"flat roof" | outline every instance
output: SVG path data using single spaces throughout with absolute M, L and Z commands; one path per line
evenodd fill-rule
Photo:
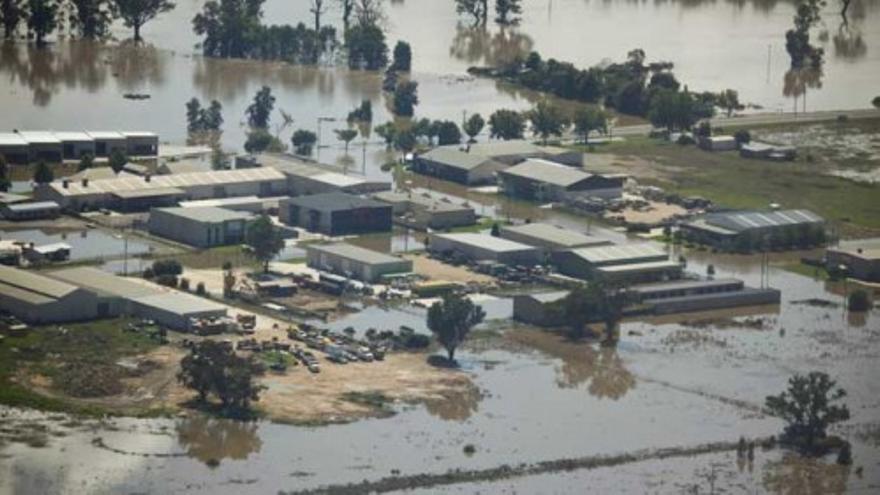
M 195 160 L 181 160 L 177 161 L 167 161 L 158 168 L 167 170 L 169 174 L 176 174 L 187 173 L 202 172 L 210 170 L 210 166 L 208 164 Z
M 572 167 L 541 159 L 528 159 L 523 162 L 506 169 L 501 172 L 502 175 L 509 175 L 564 187 L 568 187 L 584 180 L 589 179 L 592 175 L 582 170 Z
M 122 131 L 121 134 L 127 138 L 154 138 L 158 139 L 158 135 L 155 133 L 147 131 Z
M 744 211 L 734 212 L 712 213 L 705 216 L 705 223 L 736 232 L 740 232 L 751 229 L 776 227 L 809 223 L 817 223 L 825 221 L 820 217 L 809 210 L 799 209 L 785 210 L 761 212 L 757 211 Z
M 94 140 L 92 136 L 85 132 L 73 131 L 66 131 L 62 132 L 54 132 L 55 136 L 62 141 L 67 142 L 93 142 Z
M 71 181 L 78 181 L 86 178 L 90 180 L 98 180 L 109 179 L 119 177 L 132 176 L 134 175 L 123 170 L 118 175 L 110 166 L 99 166 L 86 169 L 75 173 L 65 178 Z
M 206 206 L 208 207 L 177 207 L 155 208 L 150 212 L 160 212 L 167 214 L 200 222 L 216 223 L 220 223 L 228 221 L 247 220 L 253 218 L 250 213 L 232 210 L 216 207 Z
M 61 195 L 69 196 L 106 193 L 111 194 L 133 191 L 143 191 L 148 189 L 181 188 L 200 186 L 206 186 L 278 180 L 286 180 L 285 175 L 275 169 L 263 167 L 258 168 L 199 172 L 151 176 L 148 182 L 145 177 L 133 176 L 119 177 L 89 181 L 88 186 L 83 186 L 81 182 L 75 183 L 70 183 L 66 189 L 57 181 L 51 183 L 51 187 Z
M 334 243 L 332 244 L 310 244 L 306 246 L 306 251 L 317 251 L 334 255 L 350 259 L 369 264 L 375 264 L 396 263 L 404 260 L 398 257 L 346 243 Z
M 470 144 L 470 152 L 474 154 L 490 157 L 497 156 L 520 155 L 547 153 L 554 151 L 547 147 L 538 146 L 527 140 L 492 140 L 483 142 Z M 560 154 L 565 150 L 559 149 Z
M 0 191 L 0 204 L 12 204 L 27 201 L 31 198 L 25 195 L 16 194 L 5 192 Z
M 266 200 L 271 200 L 272 198 L 263 199 L 256 196 L 245 196 L 243 197 L 220 198 L 199 200 L 181 201 L 179 205 L 185 208 L 214 207 L 218 207 L 251 204 L 262 203 Z M 273 198 L 277 200 L 281 198 Z
M 448 166 L 464 170 L 472 170 L 486 163 L 497 163 L 489 157 L 475 152 L 468 152 L 460 149 L 459 145 L 451 145 L 437 147 L 423 154 L 419 155 L 419 158 L 427 159 Z M 498 163 L 499 166 L 503 165 Z
M 541 303 L 550 303 L 558 301 L 566 297 L 571 292 L 567 291 L 553 291 L 549 292 L 523 295 Z
M 472 207 L 459 202 L 453 201 L 441 195 L 436 195 L 426 192 L 408 191 L 410 192 L 390 191 L 384 191 L 374 194 L 372 197 L 377 200 L 390 204 L 405 203 L 417 204 L 434 211 L 464 211 L 468 210 L 473 211 Z
M 140 283 L 128 278 L 115 275 L 93 267 L 75 267 L 50 272 L 46 275 L 64 282 L 81 287 L 102 296 L 122 297 L 130 299 L 149 295 L 162 293 L 159 289 L 144 283 Z
M 142 198 L 162 196 L 183 195 L 186 193 L 182 189 L 165 187 L 167 188 L 144 189 L 140 190 L 127 190 L 112 192 L 112 195 L 122 199 L 127 199 Z
M 649 262 L 624 264 L 596 267 L 600 272 L 611 273 L 620 273 L 658 270 L 667 269 L 682 268 L 679 263 L 671 261 L 655 261 Z
M 640 243 L 636 244 L 629 244 L 602 246 L 581 248 L 570 251 L 590 263 L 614 263 L 640 259 L 648 257 L 668 257 L 666 252 L 652 244 L 646 243 Z
M 18 212 L 31 211 L 36 211 L 48 209 L 58 209 L 60 208 L 59 204 L 53 201 L 39 201 L 35 202 L 14 203 L 6 206 L 10 211 Z
M 124 140 L 125 136 L 121 132 L 113 131 L 86 131 L 87 134 L 92 138 L 96 140 Z
M 323 172 L 310 177 L 310 179 L 322 182 L 342 188 L 358 185 L 366 182 L 362 178 L 350 176 L 335 172 Z
M 360 208 L 384 208 L 389 206 L 386 203 L 341 192 L 331 192 L 318 194 L 294 197 L 287 200 L 288 203 L 302 207 L 307 208 L 324 211 L 337 211 Z
M 447 234 L 431 234 L 436 237 L 446 239 L 451 241 L 497 252 L 507 252 L 529 250 L 534 250 L 535 248 L 526 244 L 485 234 L 475 233 L 449 233 Z
M 0 133 L 0 146 L 26 146 L 30 143 L 17 133 Z
M 844 248 L 838 247 L 840 248 L 828 248 L 827 252 L 837 252 L 846 254 L 850 256 L 873 261 L 880 260 L 880 247 L 869 247 L 865 248 L 851 247 Z
M 526 224 L 511 226 L 502 226 L 500 230 L 503 238 L 505 232 L 510 232 L 534 238 L 535 239 L 550 242 L 565 247 L 572 248 L 584 246 L 609 244 L 610 241 L 585 234 L 547 223 L 526 223 Z
M 50 302 L 64 297 L 77 290 L 76 286 L 50 278 L 44 275 L 0 264 L 0 293 L 35 304 Z
M 206 299 L 181 292 L 172 291 L 134 298 L 133 301 L 139 304 L 156 308 L 182 316 L 213 312 L 219 312 L 226 313 L 227 307 Z
M 47 131 L 19 131 L 19 135 L 30 144 L 61 144 L 60 139 L 56 137 L 54 133 Z
M 743 281 L 738 279 L 730 278 L 722 278 L 724 279 L 702 280 L 681 280 L 648 284 L 636 286 L 631 288 L 632 291 L 640 293 L 647 293 L 661 291 L 684 290 L 703 288 L 723 287 L 733 285 L 742 285 Z

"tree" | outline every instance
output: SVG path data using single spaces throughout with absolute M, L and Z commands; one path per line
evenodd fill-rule
M 77 167 L 77 171 L 80 172 L 92 168 L 94 165 L 94 157 L 90 154 L 87 153 L 82 156 L 79 162 Z
M 394 143 L 395 137 L 397 133 L 397 129 L 392 122 L 387 122 L 380 125 L 375 128 L 375 133 L 382 137 L 386 144 L 389 148 Z
M 224 121 L 222 114 L 222 104 L 216 100 L 212 100 L 208 108 L 202 108 L 201 103 L 197 98 L 193 98 L 186 103 L 186 109 L 187 129 L 189 133 L 193 133 L 213 131 L 219 131 Z
M 394 148 L 404 153 L 405 154 L 411 152 L 415 147 L 417 143 L 416 138 L 411 129 L 406 129 L 404 130 L 398 130 L 394 136 Z
M 260 20 L 262 16 L 262 5 L 265 0 L 209 0 L 204 4 L 202 12 L 196 15 L 192 21 L 193 27 L 196 34 L 204 37 L 202 44 L 203 54 L 207 56 L 228 57 L 242 57 L 246 55 L 260 30 Z
M 345 42 L 348 52 L 348 64 L 350 68 L 355 69 L 378 70 L 388 64 L 388 50 L 383 31 L 376 24 L 363 24 L 359 23 L 345 32 Z
M 839 387 L 826 373 L 813 371 L 806 375 L 797 374 L 789 379 L 787 390 L 778 395 L 766 397 L 765 406 L 769 413 L 784 419 L 787 423 L 784 435 L 787 442 L 800 448 L 809 454 L 824 453 L 817 449 L 816 441 L 825 438 L 829 425 L 846 420 L 851 416 L 845 404 L 834 404 L 846 397 L 846 391 Z
M 441 302 L 437 302 L 429 308 L 427 316 L 427 326 L 436 337 L 439 343 L 446 349 L 449 362 L 453 363 L 456 348 L 461 344 L 472 328 L 482 322 L 485 317 L 485 313 L 481 307 L 475 304 L 467 297 L 454 293 L 449 293 L 444 295 Z
M 109 28 L 117 14 L 115 1 L 111 0 L 68 0 L 74 9 L 69 18 L 70 22 L 70 27 L 76 30 L 83 38 L 90 39 L 104 38 L 109 32 Z
M 880 96 L 879 96 L 872 98 L 872 104 L 875 108 L 880 109 Z
M 220 146 L 217 146 L 212 149 L 211 160 L 211 166 L 212 170 L 227 170 L 231 168 L 229 159 L 226 154 L 224 154 Z
M 807 67 L 818 68 L 822 65 L 824 52 L 822 48 L 814 47 L 810 42 L 810 29 L 821 20 L 821 10 L 826 4 L 825 0 L 805 0 L 798 3 L 793 21 L 795 27 L 785 32 L 786 44 L 786 49 L 790 56 L 792 70 Z
M 488 0 L 455 0 L 456 6 L 456 10 L 458 14 L 465 14 L 472 17 L 474 26 L 481 25 L 479 24 L 486 25 L 488 16 Z
M 575 132 L 583 137 L 584 144 L 588 144 L 588 137 L 590 132 L 595 131 L 601 131 L 603 134 L 607 132 L 607 114 L 600 109 L 590 107 L 582 108 L 575 112 L 573 123 L 574 123 Z
M 867 292 L 864 290 L 859 289 L 852 292 L 847 299 L 847 310 L 855 312 L 863 312 L 868 311 L 871 307 L 871 302 Z
M 348 153 L 349 146 L 350 142 L 356 138 L 358 134 L 358 131 L 353 129 L 336 129 L 335 132 L 339 140 L 343 141 L 345 144 L 345 152 Z
M 391 67 L 392 70 L 405 72 L 409 72 L 411 69 L 412 53 L 410 44 L 404 41 L 398 41 L 393 51 L 393 61 Z
M 275 136 L 265 129 L 254 129 L 248 133 L 244 145 L 245 151 L 249 153 L 258 153 L 266 151 L 275 152 L 283 152 L 285 148 L 284 144 Z
M 494 237 L 500 237 L 501 233 L 500 232 L 500 226 L 498 222 L 493 222 L 492 226 L 490 230 L 490 235 Z
M 734 138 L 738 146 L 744 144 L 748 144 L 751 140 L 751 135 L 749 131 L 744 129 L 740 129 L 742 130 L 737 130 L 734 134 Z
M 379 26 L 384 20 L 384 14 L 382 8 L 382 0 L 355 0 L 354 11 L 356 20 L 359 25 L 372 25 Z
M 461 142 L 461 132 L 455 122 L 449 121 L 437 121 L 436 129 L 437 143 L 440 146 L 458 144 Z
M 485 121 L 479 113 L 473 113 L 467 120 L 464 125 L 464 132 L 468 135 L 469 139 L 468 143 L 472 143 L 476 142 L 475 137 L 481 132 L 485 125 Z
M 7 192 L 11 186 L 11 182 L 9 178 L 9 174 L 8 167 L 5 157 L 0 153 L 0 192 Z
M 348 31 L 350 24 L 352 15 L 354 11 L 355 4 L 355 0 L 337 0 L 340 6 L 342 13 L 344 32 Z
M 550 135 L 560 136 L 568 125 L 568 120 L 562 112 L 560 108 L 552 104 L 545 100 L 541 100 L 528 114 L 528 117 L 531 122 L 533 132 L 541 137 L 545 145 Z
M 296 153 L 302 155 L 307 156 L 311 155 L 313 148 L 317 142 L 317 135 L 311 131 L 303 129 L 297 129 L 292 136 L 291 141 Z
M 122 19 L 126 27 L 134 29 L 134 41 L 141 41 L 140 31 L 142 26 L 162 13 L 168 12 L 175 8 L 175 4 L 168 0 L 115 0 L 119 15 Z
M 43 161 L 40 161 L 37 166 L 34 173 L 33 177 L 33 181 L 37 184 L 46 184 L 51 183 L 54 179 L 54 173 L 50 167 Z
M 5 39 L 12 39 L 21 21 L 26 18 L 27 0 L 0 0 L 0 22 L 3 26 Z
M 263 264 L 264 273 L 268 273 L 268 266 L 270 261 L 275 258 L 284 247 L 284 241 L 279 231 L 272 223 L 271 219 L 266 215 L 262 215 L 249 225 L 246 231 L 246 243 L 251 249 L 254 257 Z
M 418 96 L 418 83 L 414 81 L 405 81 L 397 84 L 393 97 L 393 108 L 394 114 L 398 116 L 409 117 L 413 116 L 414 112 L 414 107 L 419 103 Z
M 198 392 L 198 403 L 206 403 L 210 395 L 214 395 L 220 400 L 224 412 L 236 417 L 250 414 L 250 403 L 259 400 L 259 394 L 263 387 L 256 384 L 254 378 L 258 373 L 258 367 L 253 358 L 240 357 L 228 346 L 216 341 L 206 340 L 196 344 L 181 361 L 177 379 L 183 385 Z
M 309 11 L 313 14 L 314 18 L 314 28 L 316 32 L 320 31 L 321 27 L 321 17 L 326 10 L 325 0 L 310 0 L 310 6 Z
M 489 119 L 490 133 L 490 137 L 505 140 L 518 139 L 522 139 L 525 127 L 525 120 L 522 114 L 513 110 L 502 109 L 494 112 Z
M 372 112 L 372 105 L 370 100 L 362 100 L 360 106 L 356 108 L 348 114 L 347 121 L 349 124 L 362 123 L 371 123 L 373 115 Z
M 734 111 L 743 110 L 745 107 L 740 103 L 737 90 L 727 89 L 717 95 L 716 99 L 718 106 L 726 111 L 727 117 L 731 117 Z
M 693 101 L 691 95 L 685 91 L 681 92 L 675 92 L 665 89 L 657 92 L 651 100 L 650 109 L 648 116 L 652 124 L 658 127 L 664 127 L 671 131 L 678 130 L 686 130 L 691 128 L 696 120 Z
M 276 99 L 271 93 L 271 89 L 267 86 L 263 86 L 256 94 L 251 105 L 247 106 L 246 113 L 249 126 L 253 128 L 262 129 L 267 129 L 271 113 L 274 107 Z
M 109 165 L 114 172 L 114 173 L 119 174 L 123 169 L 128 162 L 128 158 L 124 152 L 117 148 L 112 151 L 109 160 Z
M 29 10 L 30 14 L 27 21 L 28 29 L 35 37 L 37 46 L 42 46 L 45 44 L 44 37 L 53 32 L 57 26 L 58 4 L 55 0 L 29 0 Z
M 521 0 L 496 0 L 495 7 L 496 15 L 495 22 L 502 26 L 513 25 L 518 24 L 520 15 L 522 11 L 520 3 Z

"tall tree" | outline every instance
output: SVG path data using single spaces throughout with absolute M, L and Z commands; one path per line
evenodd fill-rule
M 124 166 L 128 163 L 128 159 L 124 152 L 117 148 L 113 150 L 109 158 L 109 165 L 114 172 L 118 174 L 123 170 Z
M 398 41 L 393 51 L 393 61 L 391 67 L 392 70 L 407 72 L 411 70 L 412 53 L 410 44 L 404 41 Z
M 652 124 L 658 127 L 664 127 L 671 131 L 678 130 L 686 130 L 691 128 L 695 122 L 696 118 L 693 99 L 690 94 L 685 91 L 679 92 L 675 92 L 671 90 L 664 89 L 659 91 L 652 97 L 648 117 Z
M 495 6 L 496 16 L 495 22 L 502 26 L 513 25 L 518 24 L 519 20 L 519 16 L 522 12 L 522 8 L 520 4 L 520 0 L 496 0 Z
M 3 26 L 5 39 L 12 39 L 18 28 L 20 22 L 26 18 L 28 0 L 0 0 L 0 22 Z
M 83 155 L 80 160 L 77 167 L 78 172 L 86 170 L 92 168 L 94 165 L 94 159 L 92 155 L 87 153 L 88 154 Z
M 770 413 L 780 417 L 788 423 L 785 429 L 785 436 L 787 441 L 803 449 L 808 453 L 816 453 L 816 441 L 826 436 L 828 427 L 835 423 L 847 420 L 851 416 L 846 404 L 835 404 L 846 396 L 846 391 L 839 387 L 825 372 L 811 372 L 806 375 L 795 374 L 788 382 L 788 389 L 780 394 L 766 397 L 765 406 Z
M 9 172 L 7 163 L 5 157 L 0 153 L 0 192 L 5 192 L 9 190 L 11 186 L 11 182 L 9 178 Z
M 345 32 L 345 41 L 348 54 L 348 64 L 350 68 L 355 69 L 378 70 L 388 64 L 388 50 L 385 40 L 385 33 L 375 24 L 367 24 L 359 23 Z
M 353 129 L 336 129 L 335 132 L 339 140 L 343 141 L 345 145 L 345 152 L 348 153 L 349 146 L 350 142 L 356 138 L 358 134 L 358 131 Z
M 472 17 L 474 26 L 481 25 L 485 26 L 488 18 L 488 0 L 455 0 L 457 14 L 464 14 Z
M 468 298 L 462 295 L 454 293 L 450 293 L 443 296 L 442 301 L 436 303 L 429 308 L 427 316 L 427 326 L 436 337 L 438 341 L 446 350 L 449 362 L 454 362 L 454 356 L 456 349 L 464 340 L 472 328 L 484 320 L 485 314 L 481 306 L 476 305 Z
M 727 117 L 731 117 L 734 111 L 741 110 L 745 107 L 739 101 L 738 91 L 732 89 L 728 89 L 723 91 L 716 96 L 717 105 L 726 111 Z
M 271 89 L 267 86 L 263 86 L 256 94 L 251 104 L 247 107 L 246 112 L 249 126 L 253 128 L 264 129 L 268 128 L 271 113 L 273 110 L 276 99 L 271 93 Z
M 180 383 L 198 393 L 198 402 L 205 403 L 212 394 L 220 400 L 224 412 L 234 417 L 247 417 L 251 415 L 250 404 L 259 400 L 259 393 L 264 388 L 256 383 L 255 376 L 259 373 L 257 363 L 251 358 L 240 357 L 229 347 L 218 341 L 206 340 L 195 345 L 181 361 L 177 378 Z
M 473 113 L 467 120 L 464 125 L 464 132 L 468 135 L 469 139 L 468 143 L 472 143 L 477 142 L 475 138 L 483 129 L 485 125 L 485 121 L 482 116 L 478 113 Z
M 44 161 L 40 161 L 35 169 L 33 177 L 33 181 L 37 184 L 48 184 L 54 180 L 54 172 Z
M 490 131 L 490 137 L 505 140 L 518 139 L 522 139 L 525 128 L 525 118 L 521 113 L 513 110 L 503 109 L 496 111 L 490 115 L 489 121 Z
M 384 14 L 382 6 L 382 0 L 355 0 L 354 11 L 358 25 L 365 26 L 369 25 L 378 26 L 384 22 Z
M 112 0 L 68 0 L 74 11 L 70 13 L 70 24 L 83 38 L 90 39 L 103 38 L 109 34 L 109 28 L 117 14 L 116 3 Z
M 186 103 L 186 110 L 187 128 L 190 133 L 202 130 L 202 122 L 203 110 L 200 101 L 194 97 Z
M 595 131 L 606 132 L 607 126 L 607 115 L 600 109 L 590 107 L 580 109 L 576 112 L 573 120 L 575 132 L 583 137 L 584 144 L 588 143 L 588 136 L 590 132 Z
M 326 11 L 327 6 L 325 4 L 325 0 L 310 0 L 310 4 L 309 11 L 313 14 L 314 18 L 314 28 L 316 32 L 319 32 L 321 28 L 321 17 Z
M 43 46 L 45 43 L 45 37 L 53 32 L 57 26 L 57 19 L 59 6 L 56 0 L 29 0 L 29 16 L 27 21 L 29 32 L 33 33 L 37 46 Z
M 260 21 L 262 17 L 262 5 L 265 0 L 209 0 L 204 5 L 202 12 L 196 15 L 192 21 L 193 27 L 196 34 L 204 37 L 202 47 L 204 55 L 223 57 L 241 57 L 245 56 L 260 29 Z
M 387 147 L 390 149 L 391 145 L 394 143 L 395 137 L 397 133 L 397 129 L 392 122 L 386 122 L 386 123 L 379 125 L 374 129 L 377 135 L 383 138 Z
M 268 266 L 270 261 L 275 258 L 284 247 L 284 241 L 280 233 L 267 215 L 262 215 L 249 225 L 246 231 L 246 244 L 251 248 L 253 256 L 263 264 L 264 273 L 268 273 Z
M 414 107 L 419 103 L 418 94 L 418 83 L 414 81 L 405 81 L 397 84 L 393 97 L 393 113 L 398 116 L 407 117 L 413 116 L 414 112 Z
M 541 100 L 527 115 L 532 125 L 533 132 L 541 137 L 545 145 L 550 135 L 560 136 L 568 125 L 568 120 L 562 112 L 560 108 L 552 104 L 545 100 Z
M 140 31 L 142 26 L 162 13 L 170 11 L 175 8 L 175 4 L 168 0 L 115 0 L 117 9 L 120 16 L 123 20 L 126 27 L 134 29 L 134 41 L 141 41 Z
M 355 5 L 355 0 L 337 0 L 338 3 L 342 12 L 342 16 L 344 32 L 348 30 L 350 26 L 352 16 L 354 11 Z

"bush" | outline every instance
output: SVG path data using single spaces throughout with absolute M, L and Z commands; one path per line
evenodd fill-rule
M 749 130 L 739 130 L 734 133 L 734 139 L 738 145 L 747 144 L 751 141 L 751 136 Z
M 183 269 L 182 265 L 179 261 L 172 259 L 160 260 L 153 263 L 152 267 L 152 271 L 156 276 L 169 275 L 177 276 L 183 273 Z
M 154 278 L 155 274 L 152 268 L 151 267 L 147 267 L 143 272 L 143 278 L 149 280 L 153 278 Z
M 178 284 L 178 278 L 176 275 L 166 274 L 158 275 L 155 280 L 158 284 L 174 288 L 176 288 Z
M 423 349 L 427 348 L 430 344 L 430 338 L 428 335 L 412 333 L 407 335 L 402 335 L 403 339 L 402 345 L 407 349 Z
M 179 282 L 179 288 L 183 290 L 188 291 L 190 288 L 190 282 L 188 278 L 181 278 Z
M 205 286 L 203 282 L 199 282 L 196 287 L 196 293 L 203 296 L 206 294 L 206 290 Z
M 853 461 L 851 449 L 850 445 L 847 441 L 839 450 L 836 462 L 840 465 L 851 465 Z
M 856 290 L 849 295 L 848 300 L 848 311 L 860 312 L 869 311 L 871 304 L 867 292 L 863 290 Z

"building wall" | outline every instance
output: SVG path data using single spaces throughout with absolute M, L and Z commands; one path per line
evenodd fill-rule
M 384 275 L 398 273 L 412 272 L 412 260 L 401 260 L 393 262 L 370 264 L 354 259 L 315 249 L 307 249 L 307 265 L 315 269 L 327 270 L 340 275 L 345 275 L 364 282 L 378 282 Z
M 29 146 L 29 158 L 30 162 L 38 162 L 42 161 L 52 163 L 62 162 L 63 151 L 61 143 L 31 143 Z
M 17 146 L 0 146 L 0 155 L 3 155 L 8 164 L 25 165 L 29 163 L 29 147 L 25 145 Z
M 11 209 L 6 205 L 2 205 L 0 208 L 0 216 L 7 219 L 17 221 L 50 218 L 56 218 L 60 213 L 59 207 L 43 208 L 36 210 L 31 209 L 22 211 Z
M 443 163 L 421 157 L 417 157 L 414 162 L 412 168 L 415 172 L 426 175 L 437 177 L 441 179 L 468 185 L 476 183 L 476 180 L 472 179 L 470 175 L 466 170 L 459 168 L 450 166 Z
M 95 139 L 95 153 L 97 157 L 108 157 L 112 154 L 114 150 L 119 150 L 125 153 L 127 150 L 127 141 L 123 136 L 118 138 L 108 139 Z
M 426 226 L 433 229 L 445 229 L 463 226 L 473 225 L 476 221 L 476 216 L 474 211 L 470 209 L 444 211 L 430 210 L 416 206 L 413 211 L 417 224 Z
M 156 235 L 192 246 L 203 248 L 233 244 L 243 243 L 246 226 L 246 220 L 234 220 L 223 222 L 204 222 L 172 214 L 158 209 L 151 210 L 148 226 L 150 233 Z
M 132 303 L 133 314 L 146 319 L 151 319 L 160 324 L 176 330 L 190 330 L 190 318 L 202 318 L 221 317 L 226 315 L 226 309 L 199 312 L 179 313 L 163 308 L 151 305 L 145 304 L 135 299 Z
M 669 280 L 675 280 L 681 278 L 682 270 L 681 266 L 669 266 L 671 267 L 643 269 L 619 272 L 597 272 L 597 276 L 601 277 L 604 280 L 615 283 L 628 285 L 666 281 Z
M 0 294 L 0 309 L 6 311 L 29 324 L 41 324 L 71 322 L 92 319 L 97 317 L 97 298 L 93 293 L 83 290 L 77 290 L 65 297 L 50 303 L 36 305 Z
M 875 282 L 880 282 L 880 260 L 873 260 L 863 257 L 855 256 L 849 253 L 832 249 L 829 249 L 826 253 L 826 266 L 830 268 L 842 265 L 846 265 L 848 269 L 848 275 L 857 279 Z
M 561 314 L 550 310 L 550 304 L 539 301 L 529 295 L 518 295 L 513 298 L 513 318 L 515 320 L 542 327 L 554 327 L 564 325 L 564 319 Z
M 773 289 L 753 289 L 747 288 L 740 291 L 713 294 L 709 295 L 697 295 L 653 301 L 649 302 L 655 314 L 666 314 L 709 310 L 745 306 L 753 306 L 771 304 L 779 304 L 781 297 L 780 291 Z
M 139 156 L 154 156 L 158 155 L 158 147 L 159 143 L 158 136 L 142 137 L 126 137 L 126 151 L 128 155 Z
M 88 155 L 95 156 L 95 143 L 92 141 L 62 141 L 63 157 L 66 160 L 77 160 L 88 154 Z
M 487 260 L 505 264 L 536 264 L 540 262 L 540 251 L 534 248 L 530 248 L 514 251 L 495 251 L 486 247 L 458 242 L 452 239 L 432 235 L 428 246 L 430 251 L 442 253 L 449 252 L 457 253 L 469 259 L 478 261 Z

